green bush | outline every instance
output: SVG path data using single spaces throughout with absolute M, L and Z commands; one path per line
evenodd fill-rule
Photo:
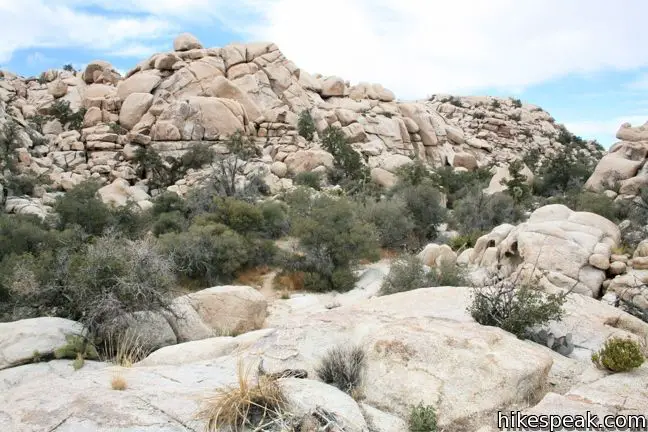
M 70 359 L 74 360 L 73 365 L 74 369 L 77 370 L 83 367 L 85 359 L 95 360 L 99 360 L 99 355 L 93 343 L 87 338 L 80 335 L 68 335 L 66 338 L 66 345 L 60 347 L 53 352 L 56 359 Z
M 263 226 L 262 230 L 265 237 L 273 239 L 277 239 L 287 234 L 290 228 L 290 224 L 288 216 L 288 210 L 286 204 L 278 201 L 267 201 L 260 204 L 260 209 L 263 219 Z
M 399 199 L 390 199 L 392 200 L 372 201 L 365 203 L 361 210 L 361 216 L 362 220 L 375 226 L 381 246 L 385 248 L 397 249 L 410 244 L 414 233 L 415 225 L 404 202 Z
M 592 212 L 602 216 L 612 221 L 621 222 L 622 218 L 620 216 L 622 211 L 619 205 L 612 199 L 603 194 L 586 191 L 578 193 L 574 204 L 569 206 L 572 209 L 576 211 Z
M 521 338 L 528 336 L 527 332 L 531 327 L 543 325 L 553 320 L 560 320 L 564 314 L 563 307 L 566 300 L 567 293 L 555 294 L 546 294 L 539 291 L 528 282 L 517 286 L 515 281 L 502 281 L 474 289 L 471 304 L 468 308 L 469 313 L 479 324 L 487 326 L 497 326 Z
M 298 120 L 298 129 L 299 135 L 303 137 L 308 141 L 312 141 L 314 138 L 314 134 L 316 130 L 314 120 L 311 114 L 308 110 L 305 110 L 300 113 Z
M 251 159 L 260 156 L 260 152 L 253 140 L 238 130 L 225 143 L 229 153 L 216 158 L 215 162 L 212 164 L 214 171 L 210 179 L 212 189 L 220 196 L 237 197 L 253 196 L 267 192 L 267 186 L 257 177 L 251 182 L 247 183 L 245 188 L 241 188 L 237 180 L 237 175 L 244 172 Z
M 414 247 L 419 247 L 436 237 L 438 232 L 437 229 L 440 224 L 444 222 L 447 213 L 446 209 L 441 205 L 442 197 L 439 191 L 428 181 L 415 186 L 407 186 L 403 187 L 398 191 L 396 196 L 403 200 L 409 216 L 414 224 L 413 236 Z
M 11 254 L 15 254 L 19 255 L 25 253 L 37 254 L 48 247 L 52 240 L 52 235 L 39 219 L 35 217 L 16 215 L 9 215 L 0 213 L 0 261 Z
M 485 233 L 481 231 L 475 230 L 474 231 L 470 231 L 466 234 L 461 234 L 452 238 L 447 241 L 447 244 L 455 251 L 462 251 L 469 248 L 475 247 L 476 241 Z
M 415 290 L 429 286 L 428 284 L 429 278 L 422 261 L 416 256 L 412 255 L 406 255 L 393 262 L 390 268 L 390 272 L 384 280 L 380 290 L 380 295 L 388 295 L 400 292 Z
M 187 215 L 189 211 L 187 202 L 175 193 L 166 191 L 155 198 L 153 202 L 152 213 L 153 216 L 157 216 L 164 213 L 178 212 L 183 215 Z
M 631 370 L 642 365 L 645 359 L 640 346 L 637 342 L 631 339 L 626 339 L 618 337 L 613 337 L 605 342 L 604 346 L 599 352 L 592 355 L 592 361 L 598 366 L 609 370 L 613 372 L 623 372 Z
M 152 229 L 154 235 L 159 236 L 162 234 L 173 232 L 178 233 L 184 231 L 187 226 L 187 221 L 183 215 L 178 211 L 172 211 L 159 214 L 156 218 L 153 224 Z
M 514 223 L 522 217 L 522 212 L 511 197 L 504 193 L 486 194 L 482 189 L 474 188 L 468 192 L 466 196 L 455 203 L 451 224 L 455 227 L 459 228 L 462 233 L 485 232 L 504 223 Z
M 264 224 L 264 218 L 261 209 L 256 205 L 230 197 L 222 198 L 218 197 L 214 199 L 218 209 L 210 218 L 215 221 L 226 225 L 235 231 L 241 234 L 252 233 L 259 233 L 263 230 Z
M 357 396 L 361 393 L 367 364 L 366 352 L 361 346 L 351 346 L 341 345 L 332 348 L 325 354 L 316 370 L 318 377 L 324 382 L 334 386 L 352 396 Z
M 329 127 L 323 131 L 322 142 L 322 147 L 334 156 L 334 169 L 330 170 L 329 175 L 329 179 L 332 184 L 338 184 L 344 188 L 350 194 L 362 192 L 366 185 L 370 184 L 370 175 L 368 167 L 364 163 L 359 153 L 355 151 L 347 141 L 341 129 L 333 127 Z
M 519 108 L 523 107 L 522 106 L 522 103 L 520 99 L 512 98 L 511 100 L 514 107 Z
M 409 432 L 437 432 L 437 419 L 436 412 L 433 406 L 429 405 L 425 405 L 421 402 L 416 406 L 412 407 L 408 422 Z
M 454 264 L 442 263 L 440 266 L 432 268 L 428 274 L 427 287 L 432 287 L 451 286 L 460 287 L 469 285 L 462 269 Z
M 512 197 L 516 204 L 521 205 L 526 203 L 532 198 L 532 188 L 527 183 L 526 176 L 522 174 L 522 170 L 524 167 L 522 160 L 516 160 L 511 162 L 508 168 L 510 178 L 501 180 L 501 184 L 507 187 L 505 193 Z
M 59 229 L 64 229 L 75 225 L 79 225 L 88 233 L 94 235 L 101 235 L 105 229 L 109 227 L 111 223 L 111 209 L 95 196 L 100 186 L 97 182 L 87 181 L 78 185 L 61 197 L 57 198 L 54 208 L 59 218 Z
M 466 195 L 469 190 L 477 188 L 483 189 L 487 186 L 492 176 L 489 167 L 485 167 L 479 168 L 471 172 L 455 171 L 452 167 L 444 166 L 436 169 L 431 175 L 431 184 L 447 196 L 447 208 L 454 208 L 454 203 Z
M 294 184 L 300 186 L 304 186 L 312 188 L 316 190 L 321 190 L 321 177 L 319 173 L 315 172 L 303 172 L 296 175 L 294 179 Z
M 145 310 L 158 310 L 166 308 L 170 299 L 170 291 L 176 287 L 172 262 L 158 253 L 155 243 L 147 240 L 130 241 L 116 236 L 98 238 L 76 250 L 63 245 L 55 250 L 43 252 L 37 256 L 24 255 L 15 260 L 14 271 L 5 277 L 5 281 L 11 288 L 14 300 L 17 305 L 35 307 L 42 312 L 81 321 L 93 336 L 114 329 L 125 314 Z
M 213 285 L 232 281 L 238 271 L 244 268 L 250 260 L 250 247 L 245 238 L 221 224 L 207 223 L 203 225 L 196 223 L 190 227 L 188 232 L 162 234 L 160 238 L 162 249 L 174 262 L 178 275 L 186 279 L 196 280 L 206 285 Z
M 352 202 L 344 198 L 336 199 L 326 196 L 316 198 L 310 196 L 301 198 L 309 202 L 302 208 L 294 209 L 292 220 L 292 234 L 299 239 L 301 248 L 306 255 L 293 261 L 293 270 L 312 273 L 311 277 L 319 282 L 315 285 L 318 291 L 343 290 L 351 289 L 353 285 L 349 283 L 351 269 L 363 258 L 378 259 L 378 244 L 377 237 L 372 226 L 361 221 L 355 212 L 355 208 Z M 344 285 L 339 285 L 342 280 Z

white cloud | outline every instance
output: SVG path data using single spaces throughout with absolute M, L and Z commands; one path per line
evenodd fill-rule
M 42 53 L 37 51 L 32 53 L 28 56 L 26 60 L 28 64 L 33 65 L 39 65 L 47 62 L 51 60 L 50 58 L 46 56 Z
M 601 136 L 609 139 L 609 142 L 601 143 L 605 145 L 610 144 L 615 140 L 616 133 L 622 124 L 627 122 L 634 126 L 640 126 L 648 121 L 648 110 L 643 114 L 632 114 L 613 118 L 608 120 L 600 121 L 592 121 L 588 120 L 584 121 L 567 122 L 565 126 L 571 131 L 577 135 L 585 137 L 590 137 Z
M 287 57 L 308 71 L 339 75 L 354 82 L 369 81 L 382 83 L 402 98 L 419 98 L 431 93 L 448 92 L 468 93 L 489 88 L 518 93 L 531 85 L 573 73 L 590 74 L 602 70 L 628 70 L 648 65 L 648 33 L 643 30 L 648 12 L 648 3 L 643 0 L 625 0 L 622 7 L 607 0 L 546 0 L 542 2 L 511 0 L 329 0 L 324 3 L 313 0 L 241 0 L 237 2 L 222 0 L 61 0 L 56 3 L 44 0 L 0 0 L 0 26 L 3 30 L 3 42 L 0 46 L 0 62 L 5 61 L 16 49 L 46 47 L 93 47 L 99 52 L 136 56 L 156 47 L 160 39 L 181 31 L 190 31 L 194 28 L 224 27 L 248 40 L 267 40 L 277 43 Z M 109 14 L 91 13 L 89 7 L 105 9 Z
M 327 74 L 338 74 L 353 81 L 368 80 L 382 83 L 404 98 L 421 97 L 430 92 L 468 92 L 489 87 L 504 89 L 522 88 L 571 73 L 589 73 L 603 69 L 629 69 L 648 64 L 648 33 L 642 30 L 648 11 L 648 3 L 642 0 L 625 1 L 622 7 L 606 0 L 575 1 L 547 0 L 541 3 L 515 0 L 426 0 L 330 0 L 324 5 L 302 0 L 273 0 L 257 3 L 264 17 L 263 24 L 247 30 L 253 35 L 276 42 L 287 56 L 306 69 Z

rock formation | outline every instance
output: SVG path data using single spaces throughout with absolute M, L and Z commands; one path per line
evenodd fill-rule
M 155 192 L 148 188 L 146 179 L 140 178 L 131 161 L 138 147 L 150 147 L 165 155 L 178 156 L 198 142 L 208 142 L 223 154 L 222 141 L 238 129 L 251 137 L 263 153 L 256 166 L 273 193 L 291 187 L 290 175 L 331 165 L 331 156 L 299 135 L 296 129 L 298 115 L 306 109 L 310 112 L 320 133 L 328 126 L 337 126 L 362 155 L 377 183 L 392 185 L 394 170 L 415 157 L 435 165 L 449 165 L 462 170 L 470 170 L 492 163 L 503 165 L 534 149 L 544 155 L 561 151 L 562 145 L 557 139 L 563 130 L 548 113 L 538 107 L 515 100 L 489 97 L 458 97 L 437 95 L 423 101 L 399 102 L 393 93 L 378 84 L 360 83 L 352 85 L 340 78 L 312 75 L 286 58 L 273 43 L 234 44 L 221 48 L 205 48 L 190 34 L 182 34 L 174 41 L 174 51 L 156 54 L 143 61 L 122 77 L 105 61 L 93 61 L 82 71 L 48 71 L 38 79 L 20 77 L 5 71 L 0 73 L 0 123 L 12 118 L 20 127 L 23 165 L 36 174 L 50 176 L 54 190 L 67 190 L 88 177 L 113 185 L 102 195 L 113 204 L 148 201 Z M 37 126 L 44 115 L 52 114 L 54 103 L 68 103 L 72 111 L 85 110 L 81 127 L 76 131 L 56 120 Z M 195 172 L 171 187 L 181 195 L 201 180 Z M 50 195 L 30 203 L 45 212 Z M 584 150 L 595 157 L 597 148 L 589 143 Z

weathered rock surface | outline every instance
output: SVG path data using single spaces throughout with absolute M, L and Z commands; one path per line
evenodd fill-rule
M 83 334 L 83 328 L 79 323 L 61 318 L 42 317 L 0 324 L 0 370 L 31 361 L 36 353 L 42 356 L 50 355 L 57 349 L 67 344 L 66 336 L 73 335 L 79 335 Z

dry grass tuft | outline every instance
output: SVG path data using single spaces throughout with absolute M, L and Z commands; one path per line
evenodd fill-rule
M 251 383 L 251 367 L 244 367 L 243 363 L 239 361 L 238 370 L 238 383 L 218 389 L 214 395 L 205 400 L 205 408 L 197 414 L 197 418 L 207 421 L 207 431 L 215 432 L 225 428 L 238 431 L 250 427 L 255 430 L 259 430 L 266 426 L 276 423 L 282 416 L 287 403 L 285 396 L 276 381 L 266 376 L 257 377 L 256 383 Z
M 127 383 L 124 377 L 119 375 L 116 375 L 112 377 L 111 382 L 111 387 L 113 390 L 122 391 L 127 389 Z
M 316 371 L 319 378 L 324 382 L 332 385 L 352 396 L 355 399 L 361 399 L 364 377 L 367 365 L 367 356 L 365 350 L 359 346 L 339 345 L 330 349 L 322 359 L 320 364 Z
M 143 359 L 150 354 L 149 350 L 145 349 L 144 345 L 140 336 L 129 330 L 119 334 L 111 333 L 109 334 L 104 342 L 104 351 L 107 356 L 106 360 L 124 367 L 132 367 L 133 364 Z

